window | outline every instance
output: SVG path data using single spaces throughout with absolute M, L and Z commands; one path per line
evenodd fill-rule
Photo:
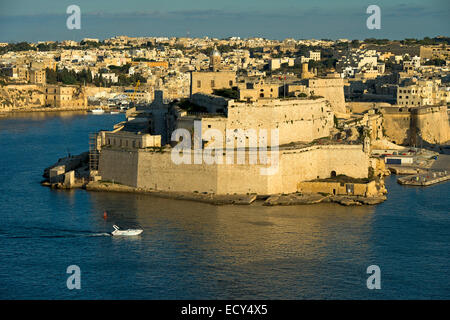
M 231 79 L 229 82 L 229 86 L 232 86 L 233 85 L 233 81 Z
M 197 82 L 197 88 L 201 88 L 201 82 L 199 79 Z
M 211 87 L 214 88 L 215 86 L 215 80 L 211 80 Z

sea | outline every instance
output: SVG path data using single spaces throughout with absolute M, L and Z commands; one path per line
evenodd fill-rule
M 387 177 L 388 200 L 376 206 L 345 207 L 335 204 L 267 207 L 258 202 L 248 206 L 216 206 L 194 202 L 159 198 L 140 194 L 53 190 L 40 185 L 44 169 L 69 154 L 77 154 L 88 150 L 88 135 L 93 132 L 112 129 L 113 124 L 125 120 L 124 115 L 98 115 L 76 112 L 49 113 L 15 113 L 0 119 L 0 299 L 282 299 L 450 299 L 450 182 L 426 187 L 410 187 L 397 184 L 395 175 Z M 138 237 L 111 237 L 113 224 L 125 228 L 141 228 L 145 231 Z M 368 285 L 372 283 L 375 275 L 380 289 Z M 76 274 L 79 289 L 72 286 Z

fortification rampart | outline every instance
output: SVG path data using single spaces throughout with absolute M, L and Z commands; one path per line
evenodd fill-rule
M 321 96 L 328 100 L 331 105 L 333 112 L 346 113 L 345 100 L 344 94 L 343 79 L 339 78 L 325 79 L 312 79 L 308 80 L 308 87 L 312 93 L 316 96 Z
M 298 182 L 321 178 L 327 178 L 334 174 L 342 174 L 357 178 L 363 178 L 368 176 L 369 159 L 367 154 L 363 152 L 361 145 L 328 145 L 326 146 L 314 146 L 306 148 L 279 150 L 279 168 L 274 175 L 262 175 L 260 169 L 269 167 L 268 165 L 248 163 L 249 154 L 246 150 L 246 164 L 188 164 L 175 164 L 172 160 L 170 151 L 161 152 L 140 150 L 130 151 L 124 151 L 107 148 L 102 150 L 100 156 L 99 174 L 103 180 L 113 181 L 134 187 L 164 191 L 196 192 L 204 192 L 218 194 L 245 194 L 249 193 L 266 194 L 288 193 L 297 192 Z M 269 150 L 268 157 L 273 155 Z
M 425 106 L 423 107 L 408 108 L 406 107 L 388 107 L 380 109 L 384 117 L 383 125 L 386 136 L 390 138 L 394 143 L 401 144 L 410 144 L 408 145 L 420 144 L 422 140 L 428 143 L 444 143 L 450 140 L 450 135 L 449 120 L 446 106 Z

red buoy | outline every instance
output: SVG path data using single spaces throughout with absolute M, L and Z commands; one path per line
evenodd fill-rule
M 107 213 L 108 212 L 104 211 L 103 217 L 106 221 L 107 217 Z

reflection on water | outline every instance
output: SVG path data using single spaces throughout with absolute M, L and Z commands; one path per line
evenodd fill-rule
M 389 200 L 377 206 L 346 207 L 333 204 L 275 207 L 267 207 L 259 203 L 249 206 L 217 206 L 187 201 L 178 201 L 136 194 L 53 190 L 39 186 L 43 168 L 54 162 L 68 147 L 76 153 L 86 150 L 88 133 L 103 128 L 111 128 L 114 123 L 122 120 L 123 116 L 76 115 L 69 118 L 52 117 L 39 120 L 24 117 L 0 120 L 0 147 L 4 155 L 0 160 L 0 202 L 0 298 L 17 299 L 53 298 L 66 299 L 306 299 L 334 298 L 343 299 L 450 298 L 448 270 L 450 258 L 448 200 L 449 183 L 425 188 L 406 188 L 397 184 L 394 176 L 387 179 Z M 66 267 L 72 264 L 79 265 L 82 271 L 82 291 L 66 289 Z M 382 273 L 382 290 L 376 291 L 366 289 L 366 268 L 373 264 L 379 265 Z M 143 227 L 143 235 L 129 238 L 109 236 L 113 223 L 125 228 Z M 105 210 L 109 213 L 107 219 L 102 218 Z
M 159 290 L 160 297 L 180 298 L 314 298 L 340 296 L 327 291 L 327 287 L 339 282 L 342 289 L 342 275 L 346 273 L 353 293 L 361 292 L 362 287 L 355 287 L 355 283 L 361 282 L 364 275 L 360 265 L 364 260 L 369 260 L 373 254 L 369 241 L 373 220 L 374 207 L 358 207 L 350 208 L 329 204 L 286 207 L 266 207 L 258 203 L 251 206 L 218 206 L 186 201 L 176 201 L 143 195 L 91 193 L 94 213 L 107 209 L 109 223 L 130 226 L 139 225 L 145 229 L 141 239 L 145 251 L 153 252 L 151 260 L 157 270 L 145 270 L 148 283 L 166 281 L 162 279 L 172 273 L 171 279 L 180 286 L 171 295 L 168 289 Z M 156 297 L 154 291 L 149 297 Z M 150 261 L 141 261 L 145 265 Z
M 78 115 L 85 115 L 89 112 L 85 111 L 53 111 L 51 112 L 18 112 L 8 113 L 4 114 L 4 118 L 11 118 L 16 120 L 20 119 L 33 120 L 39 120 L 55 118 L 69 118 L 74 117 Z

